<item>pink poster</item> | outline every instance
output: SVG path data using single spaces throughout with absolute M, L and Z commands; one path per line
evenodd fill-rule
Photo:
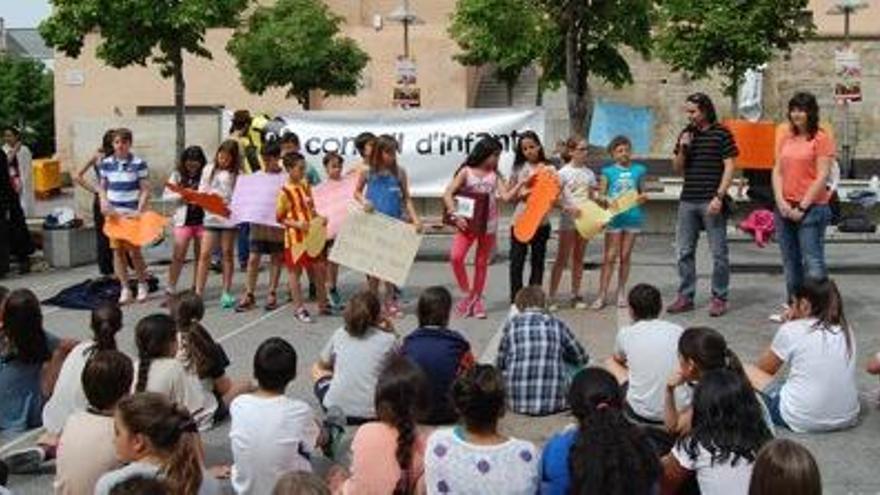
M 326 180 L 313 189 L 313 195 L 316 209 L 320 215 L 328 218 L 327 233 L 327 239 L 333 239 L 344 221 L 348 215 L 350 205 L 354 200 L 354 194 L 358 178 L 358 174 L 350 174 L 337 181 Z
M 276 174 L 267 174 L 263 172 L 259 172 L 248 175 L 238 175 L 230 204 L 231 218 L 237 223 L 252 223 L 269 226 L 280 227 L 276 220 L 276 207 L 278 194 L 287 180 L 287 174 L 282 173 Z

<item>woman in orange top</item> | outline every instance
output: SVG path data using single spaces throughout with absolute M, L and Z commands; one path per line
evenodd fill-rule
M 787 297 L 791 297 L 797 287 L 801 285 L 805 277 L 820 279 L 827 277 L 824 248 L 825 229 L 831 218 L 831 211 L 828 205 L 830 194 L 827 184 L 830 170 L 835 158 L 835 144 L 833 138 L 819 127 L 819 110 L 815 95 L 800 91 L 791 98 L 788 107 L 789 130 L 781 134 L 777 141 L 777 158 L 772 174 L 773 185 L 776 207 L 776 225 L 786 281 Z
M 318 310 L 321 315 L 331 314 L 327 303 L 322 256 L 312 257 L 306 252 L 301 252 L 298 258 L 293 251 L 305 242 L 311 222 L 326 222 L 324 218 L 319 216 L 315 210 L 311 189 L 305 178 L 306 165 L 305 158 L 300 153 L 294 152 L 284 155 L 282 162 L 290 177 L 279 194 L 277 202 L 277 219 L 285 228 L 285 262 L 288 268 L 288 280 L 295 310 L 296 319 L 306 324 L 313 321 L 309 312 L 305 307 L 300 283 L 300 279 L 303 269 L 307 270 L 310 278 L 317 286 Z

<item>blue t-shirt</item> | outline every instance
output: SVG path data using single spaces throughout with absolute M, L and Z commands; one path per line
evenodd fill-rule
M 472 358 L 468 341 L 458 332 L 446 328 L 434 327 L 420 327 L 404 338 L 401 353 L 422 369 L 428 378 L 430 397 L 430 406 L 424 422 L 428 424 L 446 424 L 455 422 L 457 416 L 449 398 L 449 391 L 460 370 L 470 365 L 467 360 Z
M 149 175 L 148 167 L 145 161 L 131 154 L 124 160 L 111 155 L 100 162 L 99 171 L 103 186 L 106 190 L 108 200 L 113 209 L 122 212 L 132 213 L 137 210 L 140 196 L 140 182 L 147 179 Z
M 371 172 L 367 175 L 366 198 L 374 207 L 376 211 L 397 219 L 403 219 L 403 186 L 399 176 L 384 171 L 375 173 Z
M 553 436 L 546 444 L 541 458 L 541 485 L 540 494 L 545 495 L 569 495 L 571 477 L 568 460 L 570 451 L 577 437 L 577 429 L 572 427 Z
M 25 363 L 12 356 L 1 356 L 0 361 L 0 431 L 7 432 L 19 432 L 38 427 L 42 425 L 42 411 L 44 403 L 41 388 L 41 374 L 43 363 Z M 47 341 L 50 353 L 55 350 L 59 343 L 58 339 L 47 333 Z
M 637 163 L 631 163 L 628 168 L 615 163 L 604 166 L 601 170 L 601 174 L 607 183 L 607 197 L 613 200 L 630 191 L 640 191 L 641 183 L 647 172 L 647 166 Z M 644 216 L 643 209 L 639 206 L 616 215 L 609 225 L 608 229 L 621 228 L 640 228 L 644 222 Z

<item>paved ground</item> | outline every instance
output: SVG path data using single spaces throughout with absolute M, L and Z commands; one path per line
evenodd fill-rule
M 762 251 L 742 243 L 733 247 L 732 258 L 735 271 L 732 282 L 732 311 L 722 319 L 710 319 L 705 312 L 708 279 L 705 252 L 701 252 L 700 309 L 684 318 L 673 318 L 684 325 L 709 324 L 724 332 L 744 361 L 754 359 L 770 340 L 776 327 L 765 318 L 781 300 L 782 275 L 766 272 L 778 264 L 778 251 L 772 247 Z M 300 354 L 300 375 L 291 386 L 288 393 L 314 403 L 307 371 L 329 334 L 341 324 L 338 317 L 325 318 L 308 327 L 294 322 L 289 305 L 267 314 L 259 311 L 242 314 L 219 310 L 217 303 L 218 276 L 212 276 L 205 325 L 226 349 L 232 361 L 229 371 L 232 376 L 247 376 L 254 349 L 267 337 L 279 335 L 290 340 Z M 792 435 L 810 448 L 820 462 L 826 493 L 880 493 L 880 477 L 873 471 L 880 456 L 880 415 L 877 410 L 877 381 L 859 371 L 859 382 L 863 405 L 862 422 L 850 431 L 821 435 Z M 875 245 L 830 245 L 829 258 L 845 297 L 847 315 L 856 330 L 860 370 L 871 353 L 880 350 L 880 339 L 876 327 L 880 317 L 880 293 L 876 290 L 877 276 L 872 273 L 880 263 L 880 255 Z M 487 320 L 454 321 L 452 326 L 465 332 L 480 355 L 491 356 L 491 341 L 508 310 L 506 262 L 502 259 L 492 265 L 488 293 L 490 316 Z M 565 310 L 560 313 L 575 329 L 596 364 L 609 355 L 616 329 L 626 318 L 614 308 L 598 312 Z M 646 238 L 639 241 L 631 280 L 650 282 L 660 287 L 666 297 L 672 297 L 677 279 L 671 259 L 671 238 Z M 94 275 L 94 266 L 10 278 L 1 282 L 11 287 L 29 287 L 44 299 L 63 287 Z M 420 261 L 414 266 L 406 292 L 408 316 L 397 325 L 402 334 L 413 330 L 412 301 L 423 287 L 438 283 L 453 284 L 447 264 L 436 261 Z M 61 336 L 82 338 L 88 335 L 88 313 L 45 307 L 45 327 Z M 563 416 L 540 419 L 508 417 L 504 427 L 512 434 L 541 442 L 569 420 Z M 118 336 L 122 350 L 133 353 L 133 327 L 140 317 L 160 310 L 156 297 L 145 304 L 125 309 L 126 329 Z M 231 461 L 227 444 L 228 424 L 204 435 L 210 464 Z M 39 476 L 13 477 L 11 487 L 17 495 L 50 493 L 51 473 Z M 425 260 L 439 259 L 445 248 L 444 239 L 434 239 L 424 245 Z M 357 274 L 343 273 L 342 293 L 355 292 L 363 280 Z M 30 443 L 34 435 L 24 435 L 1 446 L 2 450 Z M 594 296 L 596 273 L 592 268 L 587 275 L 588 298 Z M 164 278 L 164 266 L 153 266 L 154 272 Z M 595 248 L 589 249 L 592 262 L 598 260 Z M 243 277 L 236 275 L 236 287 L 240 286 Z

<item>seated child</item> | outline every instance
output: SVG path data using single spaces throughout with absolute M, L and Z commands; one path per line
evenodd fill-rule
M 474 358 L 468 341 L 459 333 L 448 328 L 452 303 L 451 293 L 441 285 L 427 288 L 419 297 L 417 310 L 419 327 L 404 338 L 401 353 L 421 368 L 428 378 L 430 406 L 422 423 L 428 424 L 449 424 L 456 422 L 457 416 L 449 397 L 452 384 L 459 375 L 473 366 Z
M 360 424 L 376 418 L 375 397 L 378 377 L 390 354 L 397 347 L 397 337 L 393 330 L 387 330 L 382 326 L 388 324 L 381 314 L 381 306 L 376 295 L 368 290 L 357 294 L 348 301 L 344 314 L 344 327 L 335 331 L 321 352 L 319 358 L 313 369 L 313 376 L 316 380 L 314 388 L 317 397 L 324 408 L 339 407 L 345 414 L 349 424 Z
M 586 368 L 577 373 L 573 380 L 568 396 L 577 425 L 553 436 L 546 445 L 541 460 L 541 493 L 548 495 L 566 495 L 571 493 L 648 495 L 657 493 L 658 483 L 661 474 L 659 462 L 646 437 L 639 428 L 625 419 L 623 410 L 624 402 L 622 391 L 613 376 L 601 368 Z
M 416 419 L 425 405 L 426 378 L 419 368 L 402 356 L 396 355 L 390 359 L 379 377 L 375 395 L 375 408 L 379 420 L 362 425 L 357 431 L 351 446 L 351 475 L 338 486 L 341 477 L 331 482 L 331 487 L 337 493 L 354 494 L 370 495 L 414 493 L 424 473 L 424 454 L 427 435 L 417 429 Z
M 763 446 L 759 452 L 753 468 L 748 494 L 753 495 L 822 495 L 822 484 L 820 471 L 815 459 L 808 449 L 792 440 L 786 439 L 774 439 Z
M 638 284 L 629 291 L 628 300 L 630 314 L 633 324 L 620 330 L 616 338 L 614 355 L 606 361 L 606 367 L 625 388 L 626 401 L 623 408 L 630 419 L 643 423 L 663 425 L 665 388 L 668 377 L 679 368 L 677 348 L 679 339 L 684 330 L 678 325 L 658 319 L 663 306 L 660 292 L 652 285 Z M 688 404 L 688 388 L 681 386 L 676 389 L 678 404 Z
M 538 492 L 538 479 L 539 451 L 532 443 L 503 435 L 498 430 L 498 423 L 505 411 L 505 394 L 502 375 L 491 365 L 478 365 L 458 378 L 452 386 L 452 401 L 461 418 L 459 426 L 436 430 L 429 438 L 426 451 L 425 466 L 426 487 L 429 493 L 488 494 L 532 495 Z
M 176 297 L 173 316 L 176 322 L 178 344 L 177 357 L 190 373 L 198 379 L 204 396 L 204 404 L 217 404 L 213 417 L 214 424 L 224 420 L 228 415 L 228 405 L 238 395 L 253 390 L 253 384 L 248 380 L 233 381 L 225 372 L 230 362 L 222 346 L 218 344 L 200 322 L 204 316 L 204 306 L 202 298 L 193 291 L 187 291 Z
M 718 368 L 704 373 L 694 391 L 692 421 L 692 427 L 689 433 L 679 439 L 672 451 L 662 459 L 664 471 L 662 493 L 676 493 L 680 486 L 691 478 L 696 477 L 701 495 L 725 495 L 735 493 L 747 494 L 753 465 L 761 447 L 772 439 L 772 434 L 763 419 L 759 401 L 748 387 L 743 385 L 743 377 L 731 369 Z
M 828 279 L 807 279 L 793 294 L 790 311 L 792 319 L 781 326 L 770 346 L 761 356 L 756 367 L 749 367 L 747 371 L 753 387 L 761 392 L 774 424 L 798 432 L 818 432 L 842 429 L 853 426 L 858 419 L 860 408 L 855 371 L 855 339 L 844 315 L 843 302 L 835 283 Z M 786 362 L 791 364 L 787 379 L 777 379 L 777 375 Z
M 219 495 L 223 492 L 218 482 L 205 472 L 202 463 L 202 447 L 196 423 L 188 412 L 170 401 L 165 395 L 151 392 L 143 392 L 126 397 L 119 401 L 114 416 L 116 457 L 127 466 L 105 473 L 95 484 L 94 495 L 109 495 L 115 486 L 133 477 L 142 476 L 163 479 L 168 486 L 169 492 L 178 495 Z
M 269 494 L 282 474 L 288 471 L 311 471 L 310 456 L 317 442 L 320 431 L 314 411 L 306 402 L 285 397 L 285 390 L 296 375 L 297 355 L 293 347 L 281 337 L 273 337 L 263 342 L 256 351 L 253 364 L 254 375 L 259 385 L 255 392 L 238 396 L 232 403 L 230 409 L 232 421 L 229 435 L 234 459 L 231 477 L 233 488 L 237 494 Z
M 169 400 L 186 408 L 193 416 L 199 426 L 205 429 L 213 424 L 214 415 L 218 407 L 218 402 L 213 395 L 205 393 L 196 375 L 187 371 L 183 363 L 176 358 L 178 351 L 178 340 L 175 322 L 170 316 L 163 314 L 152 314 L 140 320 L 135 329 L 135 338 L 138 351 L 134 392 L 155 392 L 165 395 Z
M 129 393 L 133 379 L 133 366 L 130 358 L 117 350 L 99 350 L 91 355 L 85 364 L 80 381 L 89 406 L 84 410 L 73 412 L 66 421 L 60 438 L 54 486 L 56 495 L 80 495 L 91 494 L 96 482 L 104 473 L 120 467 L 114 446 L 114 424 L 113 417 L 116 404 Z
M 564 322 L 545 311 L 545 294 L 539 286 L 529 286 L 520 290 L 515 297 L 515 304 L 519 312 L 511 316 L 504 325 L 496 362 L 504 377 L 510 410 L 516 413 L 536 416 L 553 414 L 567 409 L 566 397 L 571 374 L 587 364 L 588 356 Z

